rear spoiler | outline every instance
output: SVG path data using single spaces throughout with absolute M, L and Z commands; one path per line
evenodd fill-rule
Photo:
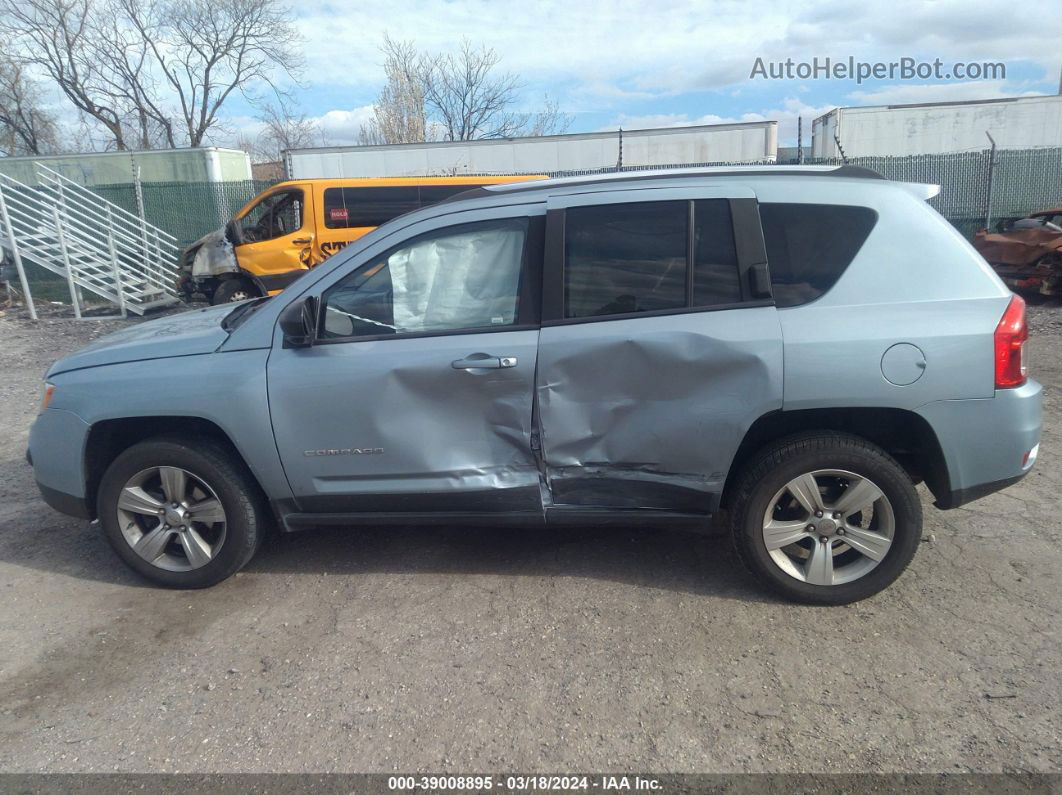
M 940 184 L 903 182 L 899 182 L 898 185 L 911 194 L 922 200 L 928 200 L 936 196 L 940 193 L 941 188 Z

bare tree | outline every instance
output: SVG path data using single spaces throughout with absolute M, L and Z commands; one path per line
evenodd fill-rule
M 290 18 L 290 10 L 277 0 L 77 0 L 0 0 L 0 29 L 20 45 L 20 58 L 43 69 L 83 115 L 103 125 L 114 148 L 188 145 L 198 147 L 218 124 L 221 107 L 236 92 L 258 101 L 255 91 L 262 86 L 279 97 L 282 93 L 274 81 L 279 76 L 297 77 L 303 63 L 297 49 L 300 38 Z
M 6 155 L 30 154 L 35 155 L 52 153 L 58 150 L 57 129 L 53 115 L 40 104 L 41 89 L 27 74 L 24 65 L 6 57 L 0 57 L 0 147 Z
M 426 104 L 442 126 L 445 140 L 460 141 L 484 138 L 510 137 L 519 134 L 520 119 L 509 110 L 516 101 L 522 85 L 516 75 L 510 72 L 495 74 L 494 69 L 501 57 L 492 49 L 482 46 L 477 50 L 465 39 L 459 52 L 433 57 L 426 72 L 425 87 Z
M 545 95 L 542 109 L 533 114 L 527 114 L 523 135 L 538 136 L 560 134 L 566 132 L 572 121 L 572 115 L 560 111 L 557 100 Z
M 92 118 L 106 129 L 116 149 L 127 149 L 124 125 L 125 109 L 118 107 L 104 86 L 96 56 L 99 47 L 93 36 L 94 0 L 0 0 L 0 28 L 19 48 L 19 58 L 23 63 L 35 65 L 47 73 L 80 113 Z
M 418 53 L 413 43 L 408 41 L 395 41 L 385 34 L 382 50 L 385 56 L 384 67 L 386 82 L 374 106 L 374 118 L 359 132 L 359 144 L 390 144 L 423 142 L 427 137 L 427 120 L 425 98 L 426 79 L 430 64 L 426 57 Z
M 280 160 L 284 151 L 312 146 L 320 142 L 320 131 L 316 121 L 299 112 L 288 102 L 281 99 L 275 104 L 267 104 L 258 118 L 265 125 L 252 156 L 257 156 L 267 161 Z
M 561 113 L 555 101 L 546 98 L 544 108 L 534 114 L 513 111 L 523 86 L 515 73 L 495 71 L 501 59 L 495 50 L 483 46 L 476 48 L 466 39 L 457 53 L 435 55 L 419 52 L 412 42 L 396 42 L 385 35 L 384 44 L 386 83 L 375 104 L 373 120 L 360 133 L 359 142 L 364 144 L 407 143 L 436 139 L 455 141 L 528 135 L 545 135 L 564 131 L 571 123 L 570 115 Z
M 298 49 L 301 39 L 291 19 L 291 10 L 276 0 L 161 0 L 148 4 L 135 0 L 119 0 L 133 25 L 150 48 L 163 80 L 176 99 L 179 110 L 177 119 L 188 146 L 200 146 L 211 129 L 217 125 L 221 106 L 235 92 L 249 97 L 257 84 L 264 85 L 280 98 L 284 94 L 275 81 L 279 72 L 295 79 L 301 73 L 303 61 Z

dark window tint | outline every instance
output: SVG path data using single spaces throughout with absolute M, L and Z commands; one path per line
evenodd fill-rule
M 460 193 L 470 190 L 479 186 L 471 185 L 432 185 L 428 186 L 421 186 L 419 190 L 420 194 L 420 202 L 421 206 L 428 206 L 442 201 Z
M 617 204 L 572 208 L 565 213 L 565 317 L 572 318 L 672 309 L 686 307 L 688 219 L 688 203 L 681 201 Z
M 877 213 L 866 207 L 806 204 L 766 203 L 759 205 L 775 302 L 780 307 L 792 306 L 814 301 L 833 286 L 861 248 L 876 222 Z
M 419 208 L 419 192 L 416 186 L 361 188 L 329 188 L 324 191 L 324 220 L 327 228 L 374 227 L 403 214 Z
M 737 257 L 729 202 L 724 199 L 695 201 L 694 220 L 694 287 L 693 306 L 706 306 L 741 302 L 741 294 Z
M 439 202 L 478 186 L 472 185 L 432 185 L 428 186 L 404 186 L 369 188 L 329 188 L 324 191 L 325 223 L 328 228 L 374 227 L 405 213 Z

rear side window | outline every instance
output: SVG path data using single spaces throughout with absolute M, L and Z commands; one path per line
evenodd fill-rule
M 402 187 L 354 188 L 329 188 L 324 191 L 324 220 L 327 228 L 374 227 L 405 213 L 419 208 L 419 192 L 416 186 Z
M 432 185 L 428 186 L 396 186 L 361 188 L 327 188 L 324 192 L 324 220 L 326 228 L 335 229 L 378 226 L 402 214 L 436 203 L 477 186 L 471 185 Z
M 565 215 L 564 318 L 577 318 L 661 311 L 741 302 L 741 296 L 731 214 L 727 200 L 671 201 L 614 204 L 569 208 Z
M 761 203 L 760 211 L 774 298 L 777 306 L 786 307 L 808 303 L 818 298 L 833 287 L 860 249 L 876 223 L 877 213 L 870 208 L 854 206 L 783 203 Z

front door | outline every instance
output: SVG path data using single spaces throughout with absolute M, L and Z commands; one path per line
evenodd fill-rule
M 237 220 L 240 241 L 235 248 L 238 265 L 257 279 L 269 294 L 282 290 L 312 265 L 312 253 L 314 241 L 314 224 L 310 193 L 301 186 L 291 186 L 268 194 Z
M 697 514 L 714 512 L 734 453 L 753 420 L 782 406 L 782 342 L 779 322 L 766 280 L 765 259 L 754 194 L 738 188 L 706 189 L 646 189 L 566 197 L 550 202 L 546 276 L 537 386 L 545 473 L 554 509 L 660 509 Z
M 270 407 L 278 450 L 300 511 L 317 513 L 434 512 L 528 512 L 541 517 L 539 475 L 531 444 L 532 404 L 538 340 L 537 311 L 529 291 L 540 273 L 534 266 L 535 238 L 542 234 L 541 220 L 525 216 L 448 225 L 419 235 L 367 260 L 320 291 L 320 336 L 313 348 L 273 348 L 268 367 Z

